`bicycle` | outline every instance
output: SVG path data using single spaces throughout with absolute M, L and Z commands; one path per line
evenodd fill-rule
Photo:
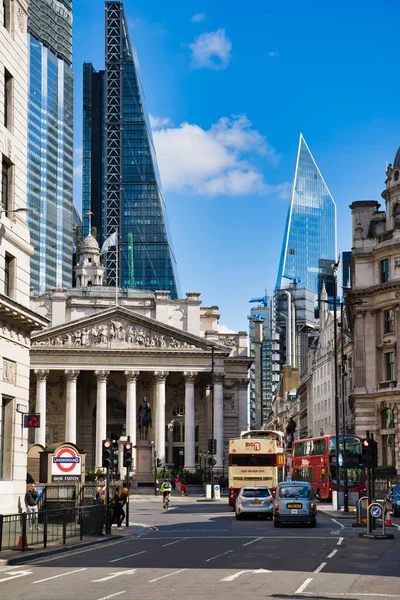
M 163 506 L 164 510 L 168 511 L 170 502 L 170 494 L 167 494 L 164 500 L 164 504 Z

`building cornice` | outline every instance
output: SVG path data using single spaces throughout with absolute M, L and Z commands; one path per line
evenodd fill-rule
M 36 331 L 45 328 L 49 323 L 48 319 L 40 316 L 28 308 L 23 306 L 7 296 L 0 294 L 0 316 L 6 317 L 7 321 L 24 328 L 29 331 Z

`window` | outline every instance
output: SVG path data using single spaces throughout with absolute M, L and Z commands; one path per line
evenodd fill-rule
M 384 409 L 382 412 L 382 421 L 381 425 L 383 429 L 390 429 L 394 428 L 394 426 L 393 409 L 389 408 L 388 409 Z
M 389 259 L 385 259 L 381 261 L 380 262 L 380 281 L 381 283 L 385 283 L 389 281 Z
M 14 297 L 15 287 L 15 257 L 7 253 L 6 253 L 5 257 L 4 276 L 4 294 L 12 298 Z
M 1 420 L 0 425 L 0 480 L 10 480 L 12 472 L 12 455 L 11 455 L 13 444 L 13 402 L 12 398 L 6 398 L 4 395 L 0 400 L 0 416 Z
M 9 32 L 10 30 L 11 14 L 11 0 L 2 0 L 3 4 L 3 25 Z
M 13 98 L 13 78 L 9 72 L 5 68 L 4 73 L 4 125 L 8 130 L 12 131 L 12 120 Z
M 385 466 L 395 466 L 395 452 L 394 437 L 393 433 L 388 435 L 382 435 L 382 464 Z
M 385 357 L 385 362 L 386 372 L 385 370 L 386 377 L 386 381 L 393 381 L 394 379 L 394 352 L 389 352 L 384 355 Z
M 389 309 L 384 311 L 384 333 L 390 333 L 394 332 L 394 311 L 393 309 Z
M 1 191 L 2 207 L 4 211 L 10 210 L 12 208 L 11 203 L 12 179 L 12 164 L 3 157 L 2 162 L 2 189 Z

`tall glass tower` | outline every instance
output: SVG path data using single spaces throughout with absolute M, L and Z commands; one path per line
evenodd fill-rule
M 107 237 L 118 231 L 118 262 L 115 246 L 107 252 L 107 266 L 106 277 L 107 285 L 131 288 L 153 290 L 169 290 L 172 299 L 178 298 L 178 293 L 175 261 L 168 236 L 165 205 L 162 193 L 153 141 L 138 67 L 132 48 L 122 1 L 107 1 L 105 5 L 105 27 L 106 45 L 105 70 L 96 72 L 90 62 L 84 65 L 83 95 L 84 101 L 83 138 L 83 223 L 85 236 L 93 232 L 101 245 Z
M 73 89 L 72 52 L 72 0 L 30 0 L 28 18 L 29 72 L 28 107 L 28 207 L 32 212 L 27 216 L 34 252 L 31 261 L 31 286 L 35 293 L 42 293 L 54 287 L 70 287 L 72 280 L 72 244 L 73 176 Z
M 277 289 L 287 288 L 292 284 L 298 283 L 303 288 L 308 288 L 318 295 L 324 281 L 328 291 L 329 283 L 332 277 L 331 265 L 336 261 L 336 205 L 313 157 L 301 133 L 299 144 L 290 206 L 288 212 L 277 279 Z

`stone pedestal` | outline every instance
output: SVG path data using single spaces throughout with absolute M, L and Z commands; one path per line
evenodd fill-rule
M 150 441 L 139 439 L 135 447 L 136 451 L 136 472 L 132 484 L 132 488 L 136 489 L 136 491 L 140 493 L 141 489 L 145 493 L 150 488 L 154 488 L 154 470 L 152 452 L 152 446 Z

